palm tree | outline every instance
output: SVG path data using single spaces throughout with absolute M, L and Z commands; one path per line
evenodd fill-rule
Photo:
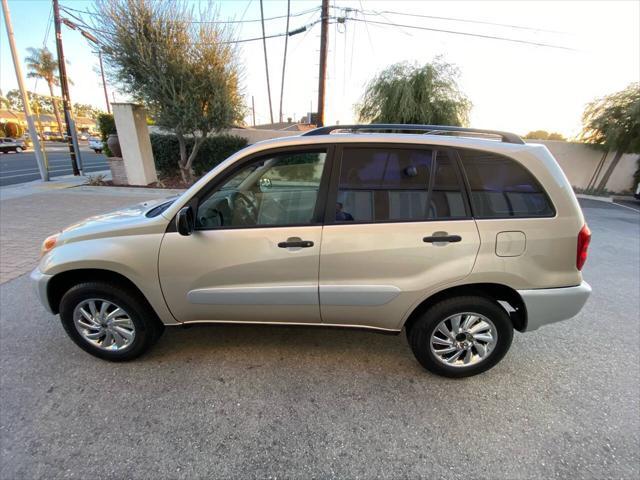
M 626 89 L 596 100 L 587 105 L 583 115 L 583 124 L 582 139 L 589 143 L 603 147 L 607 152 L 616 151 L 615 155 L 597 186 L 597 191 L 604 191 L 610 177 L 623 154 L 628 153 L 640 153 L 640 83 L 632 83 Z M 605 155 L 601 163 L 604 163 Z M 598 176 L 596 171 L 594 177 Z M 603 168 L 600 164 L 598 168 Z
M 392 65 L 383 71 L 368 84 L 360 104 L 355 107 L 360 121 L 375 123 L 411 123 L 460 126 L 467 124 L 471 103 L 458 87 L 457 80 L 459 73 L 458 68 L 437 58 L 432 62 L 419 67 L 406 63 L 399 63 Z
M 45 47 L 37 49 L 35 48 L 28 48 L 29 55 L 25 60 L 27 67 L 29 71 L 27 76 L 30 78 L 40 78 L 47 82 L 49 89 L 54 112 L 58 126 L 59 134 L 63 133 L 63 128 L 59 110 L 54 93 L 54 86 L 59 86 L 60 84 L 58 75 L 56 73 L 58 66 L 53 54 Z

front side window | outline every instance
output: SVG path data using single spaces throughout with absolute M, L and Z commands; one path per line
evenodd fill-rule
M 554 216 L 554 210 L 552 205 L 543 189 L 530 172 L 517 162 L 509 158 L 489 152 L 469 150 L 460 150 L 460 155 L 469 183 L 474 215 L 478 218 L 499 218 L 512 217 L 521 218 Z
M 313 223 L 317 198 L 326 157 L 326 151 L 309 151 L 307 152 L 290 152 L 276 154 L 259 159 L 242 168 L 227 179 L 207 197 L 199 203 L 196 219 L 196 227 L 202 229 L 224 227 L 253 226 L 274 226 L 301 225 Z
M 418 221 L 443 218 L 459 218 L 467 216 L 459 177 L 456 165 L 450 160 L 446 152 L 436 151 L 430 149 L 376 148 L 354 148 L 343 149 L 336 207 L 336 222 L 373 222 Z

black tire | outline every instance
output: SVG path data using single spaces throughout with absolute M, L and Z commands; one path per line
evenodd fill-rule
M 15 152 L 16 153 L 21 153 L 23 151 L 22 147 L 16 147 Z
M 147 351 L 160 337 L 164 330 L 164 326 L 144 299 L 137 292 L 133 292 L 110 283 L 102 282 L 88 282 L 76 285 L 68 290 L 61 299 L 59 311 L 62 324 L 65 330 L 70 337 L 80 348 L 97 357 L 112 361 L 121 361 L 132 360 Z M 131 344 L 121 350 L 115 351 L 108 351 L 95 346 L 81 336 L 75 326 L 73 317 L 75 308 L 83 301 L 92 298 L 97 298 L 107 300 L 124 309 L 128 314 L 135 327 L 135 336 Z
M 461 378 L 476 375 L 486 371 L 495 366 L 505 355 L 511 346 L 513 335 L 513 325 L 506 311 L 497 303 L 485 297 L 477 296 L 461 296 L 447 299 L 439 302 L 432 306 L 417 319 L 407 330 L 407 336 L 412 350 L 419 363 L 426 369 L 433 373 L 450 378 Z M 494 348 L 486 358 L 477 363 L 466 366 L 454 366 L 446 365 L 431 351 L 430 340 L 434 331 L 442 321 L 452 316 L 464 312 L 472 312 L 481 314 L 493 323 L 497 331 L 497 342 Z

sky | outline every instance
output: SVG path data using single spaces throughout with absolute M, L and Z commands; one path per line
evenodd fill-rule
M 640 81 L 640 0 L 614 1 L 519 1 L 331 0 L 331 14 L 350 17 L 344 24 L 330 24 L 327 72 L 326 124 L 356 122 L 354 107 L 360 99 L 368 81 L 389 65 L 404 61 L 421 65 L 439 56 L 460 68 L 459 87 L 472 102 L 470 127 L 509 130 L 521 134 L 540 129 L 559 132 L 570 138 L 580 133 L 582 111 L 589 101 L 624 88 L 630 83 Z M 289 37 L 282 116 L 298 119 L 317 106 L 320 25 L 316 24 L 303 33 Z M 105 109 L 105 101 L 93 47 L 79 34 L 63 26 L 63 38 L 73 102 L 86 103 Z M 54 27 L 49 28 L 51 5 L 50 0 L 8 0 L 20 57 L 24 60 L 27 48 L 45 45 L 55 52 Z M 248 107 L 254 97 L 257 123 L 268 123 L 270 119 L 262 41 L 240 43 L 238 52 L 243 71 L 242 90 Z M 284 38 L 267 39 L 267 49 L 274 119 L 278 121 Z M 220 20 L 260 20 L 260 0 L 228 0 L 216 2 Z M 0 36 L 0 87 L 4 93 L 17 87 L 4 24 Z M 320 0 L 291 0 L 291 13 L 308 12 L 290 19 L 290 31 L 320 18 Z M 397 26 L 404 25 L 506 38 L 567 48 L 554 48 Z M 261 36 L 260 21 L 236 24 L 235 38 L 246 39 Z M 264 17 L 286 16 L 286 0 L 264 0 Z M 286 29 L 286 18 L 266 20 L 266 35 L 283 33 Z M 80 10 L 91 10 L 94 2 L 81 0 L 61 0 L 61 5 Z M 45 82 L 28 79 L 26 88 L 47 94 Z M 117 101 L 129 100 L 113 85 L 108 85 L 109 96 Z M 372 22 L 392 23 L 397 25 L 381 25 Z

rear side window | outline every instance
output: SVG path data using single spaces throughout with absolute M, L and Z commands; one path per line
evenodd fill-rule
M 460 150 L 459 152 L 470 187 L 471 200 L 475 218 L 509 218 L 546 217 L 555 215 L 555 211 L 548 197 L 538 182 L 529 171 L 515 161 L 503 156 L 487 152 L 468 150 Z
M 467 216 L 457 169 L 445 153 L 427 149 L 377 148 L 344 148 L 342 157 L 335 218 L 337 222 L 373 222 L 418 221 L 441 218 L 459 218 Z M 431 195 L 429 189 L 433 183 Z

